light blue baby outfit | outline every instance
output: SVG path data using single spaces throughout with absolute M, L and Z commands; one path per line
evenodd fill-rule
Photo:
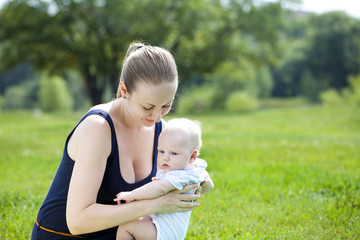
M 191 210 L 186 212 L 164 213 L 157 213 L 150 216 L 157 229 L 157 240 L 182 240 L 185 238 L 189 224 L 191 215 Z M 206 161 L 201 159 L 197 159 L 194 164 L 194 168 L 169 171 L 165 173 L 165 172 L 161 170 L 157 172 L 156 178 L 168 180 L 174 187 L 178 189 L 182 189 L 184 185 L 195 183 L 199 184 L 204 180 L 209 180 L 210 178 L 206 170 L 207 165 Z M 193 190 L 186 193 L 194 193 L 196 190 Z

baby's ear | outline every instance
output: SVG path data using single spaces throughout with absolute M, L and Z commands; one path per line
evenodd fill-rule
M 192 163 L 197 159 L 198 151 L 197 149 L 194 149 L 192 152 L 190 160 L 190 163 Z

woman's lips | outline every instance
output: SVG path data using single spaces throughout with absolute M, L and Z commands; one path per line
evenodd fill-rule
M 152 120 L 146 119 L 145 120 L 150 123 L 154 123 L 156 121 Z

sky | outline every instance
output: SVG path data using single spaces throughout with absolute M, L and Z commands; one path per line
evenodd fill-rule
M 301 4 L 294 9 L 313 12 L 320 14 L 330 11 L 333 11 L 340 10 L 344 11 L 349 15 L 356 18 L 360 19 L 360 1 L 358 0 L 302 0 L 302 4 Z M 4 3 L 8 1 L 9 0 L 0 0 L 0 8 Z M 267 1 L 275 1 L 273 0 L 264 0 Z
M 349 15 L 356 18 L 360 19 L 360 1 L 358 0 L 302 0 L 302 4 L 299 5 L 296 9 L 313 12 L 320 14 L 331 11 L 335 11 L 339 10 L 344 11 Z

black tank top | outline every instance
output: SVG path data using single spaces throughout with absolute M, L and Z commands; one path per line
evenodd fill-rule
M 158 137 L 162 130 L 162 126 L 161 122 L 155 124 L 155 132 L 153 152 L 153 167 L 149 176 L 139 182 L 133 183 L 127 183 L 121 175 L 119 163 L 119 157 L 118 148 L 114 126 L 110 115 L 104 111 L 99 109 L 95 109 L 90 111 L 82 117 L 66 139 L 62 160 L 59 166 L 49 191 L 41 207 L 37 216 L 37 221 L 39 225 L 52 230 L 64 233 L 70 233 L 66 223 L 66 204 L 70 180 L 75 162 L 69 157 L 67 150 L 67 146 L 70 138 L 78 125 L 87 117 L 94 114 L 99 115 L 106 119 L 111 129 L 111 152 L 107 160 L 106 167 L 101 186 L 97 196 L 97 203 L 106 204 L 116 204 L 113 200 L 116 196 L 116 194 L 122 191 L 131 191 L 151 181 L 151 178 L 156 175 L 157 167 L 157 153 Z M 84 236 L 91 237 L 91 235 L 101 235 L 101 231 L 96 233 L 82 235 Z

